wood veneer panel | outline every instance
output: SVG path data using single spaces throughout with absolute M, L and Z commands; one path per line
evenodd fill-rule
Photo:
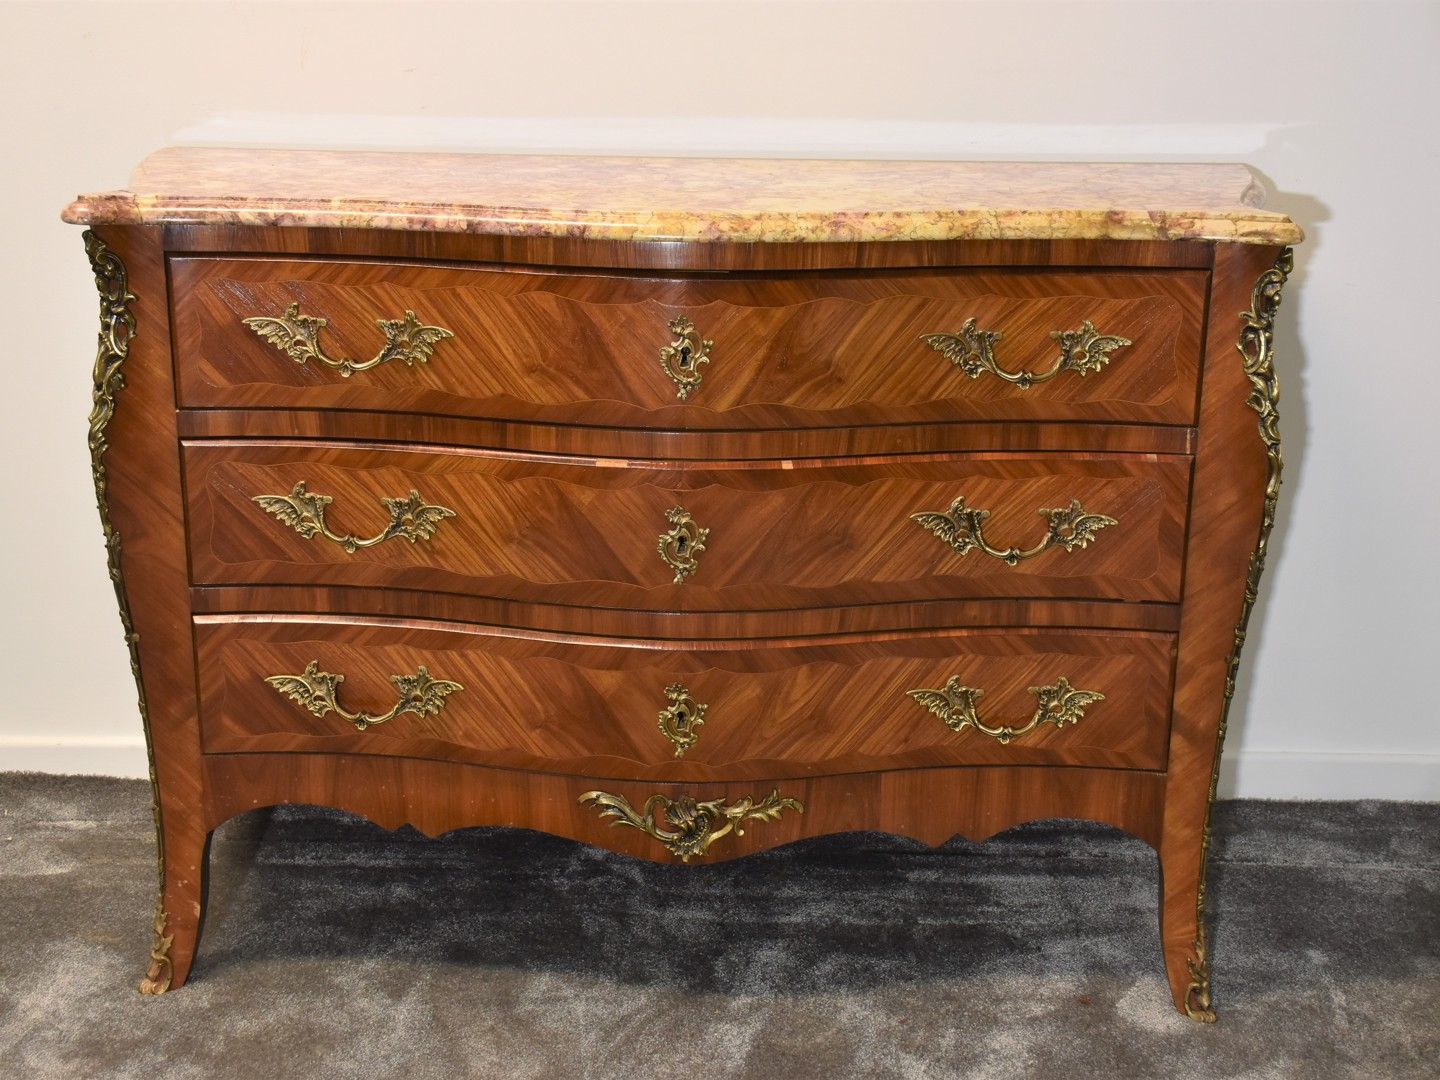
M 787 462 L 780 468 L 742 461 L 681 467 L 671 463 L 592 458 L 561 462 L 485 452 L 307 443 L 203 442 L 184 445 L 193 577 L 197 584 L 267 583 L 384 586 L 503 596 L 521 600 L 660 610 L 754 610 L 979 596 L 1059 596 L 1171 601 L 1178 600 L 1189 458 L 1012 455 Z M 1086 511 L 1114 519 L 1082 549 L 1051 548 L 1013 566 L 977 550 L 961 555 L 910 518 L 913 513 L 946 511 L 961 496 L 970 507 L 990 511 L 984 534 L 996 547 L 1034 548 L 1047 536 L 1044 509 L 1063 509 L 1078 500 Z M 458 510 L 423 541 L 394 538 L 355 552 L 321 536 L 307 537 L 264 511 L 254 498 L 287 494 L 298 485 L 334 500 L 326 509 L 326 524 L 338 535 L 378 536 L 390 520 L 381 500 L 418 491 L 427 503 Z M 696 570 L 680 584 L 657 550 L 657 538 L 670 528 L 665 512 L 680 505 L 710 532 Z
M 161 847 L 160 920 L 155 928 L 154 957 L 142 989 L 151 993 L 183 985 L 194 957 L 200 920 L 208 834 L 194 693 L 195 681 L 191 635 L 179 453 L 173 402 L 164 264 L 157 229 L 104 227 L 92 231 L 123 264 L 135 328 L 117 378 L 112 384 L 115 411 L 102 433 L 109 446 L 103 458 L 108 494 L 105 507 L 116 536 L 119 577 L 115 585 L 131 614 L 156 795 Z
M 788 459 L 951 452 L 1017 451 L 1084 451 L 1100 453 L 1190 454 L 1193 450 L 1194 428 L 1115 424 L 1011 423 L 883 424 L 868 427 L 689 432 L 510 422 L 460 417 L 356 411 L 241 409 L 211 409 L 181 411 L 177 421 L 182 438 L 316 438 L 347 441 L 399 442 L 575 456 L 603 456 L 658 460 Z
M 411 411 L 562 423 L 675 429 L 817 427 L 971 419 L 1132 421 L 1188 425 L 1193 419 L 1205 274 L 1193 271 L 876 273 L 854 276 L 654 278 L 373 262 L 176 258 L 170 264 L 181 405 L 188 407 L 295 407 Z M 414 309 L 421 322 L 452 330 L 427 364 L 390 363 L 348 376 L 313 361 L 301 366 L 243 324 L 249 316 L 279 317 L 290 306 L 326 320 L 325 349 L 331 355 L 369 359 L 380 347 L 375 323 Z M 1059 353 L 1051 333 L 1076 329 L 1088 318 L 1101 332 L 1130 339 L 1103 370 L 1082 377 L 1072 372 L 1023 390 L 989 373 L 970 379 L 920 339 L 925 333 L 956 332 L 969 317 L 1003 337 L 995 346 L 997 362 L 1008 370 L 1046 371 Z M 715 344 L 701 383 L 682 404 L 658 360 L 658 350 L 673 338 L 666 324 L 682 315 Z
M 1202 390 L 1200 439 L 1196 458 L 1171 742 L 1166 785 L 1164 828 L 1160 846 L 1163 885 L 1162 936 L 1168 974 L 1177 1008 L 1185 1012 L 1192 982 L 1203 981 L 1208 995 L 1208 957 L 1200 955 L 1203 932 L 1197 920 L 1212 774 L 1227 695 L 1230 656 L 1244 604 L 1248 564 L 1259 536 L 1267 471 L 1266 450 L 1238 342 L 1256 282 L 1274 264 L 1281 249 L 1222 247 L 1217 254 Z M 1198 992 L 1192 1004 L 1197 1015 L 1203 1013 Z
M 498 628 L 359 619 L 252 616 L 198 619 L 196 627 L 203 746 L 208 753 L 261 751 L 366 753 L 454 760 L 604 778 L 714 780 L 966 764 L 1071 765 L 1153 769 L 1163 766 L 1167 742 L 1173 637 L 1122 631 L 959 630 L 794 641 L 552 640 L 533 634 L 518 638 Z M 984 693 L 978 714 L 989 725 L 1023 726 L 1037 706 L 1027 687 L 1054 685 L 1063 676 L 1076 688 L 1104 693 L 1077 722 L 1062 728 L 1047 722 L 1005 744 L 968 727 L 956 733 L 906 694 L 911 689 L 943 687 L 952 676 Z M 266 677 L 301 673 L 312 663 L 345 679 L 340 695 L 350 710 L 382 714 L 396 698 L 391 676 L 412 674 L 422 664 L 434 677 L 463 685 L 432 715 L 405 714 L 360 732 L 334 711 L 317 716 L 267 683 Z M 679 682 L 707 709 L 697 740 L 680 761 L 656 724 L 657 712 L 668 705 L 664 688 Z
M 1178 605 L 1105 601 L 1003 599 L 974 601 L 935 601 L 754 612 L 655 612 L 616 610 L 598 607 L 524 603 L 499 598 L 391 589 L 345 587 L 251 585 L 195 587 L 191 591 L 191 605 L 197 614 L 327 613 L 384 616 L 481 624 L 560 635 L 671 639 L 715 639 L 796 638 L 827 635 L 963 627 L 1057 627 L 1175 632 L 1179 628 Z
M 834 242 L 789 244 L 676 242 L 637 242 L 517 237 L 495 237 L 370 229 L 184 225 L 164 226 L 166 251 L 189 253 L 246 253 L 418 259 L 640 271 L 649 270 L 712 272 L 818 272 L 831 270 L 990 266 L 1210 268 L 1216 244 L 1204 241 L 1144 242 L 1098 240 L 889 242 L 861 243 Z
M 640 806 L 650 794 L 732 799 L 746 795 L 763 796 L 773 786 L 804 804 L 804 813 L 785 812 L 777 822 L 750 823 L 743 836 L 729 835 L 711 848 L 706 860 L 726 860 L 811 836 L 858 830 L 880 830 L 935 845 L 957 835 L 980 841 L 1025 821 L 1059 817 L 1095 820 L 1126 831 L 1153 845 L 1157 844 L 1164 775 L 1138 771 L 1036 768 L 927 769 L 788 780 L 777 785 L 752 782 L 707 785 L 610 782 L 606 789 Z M 484 768 L 465 764 L 355 755 L 208 755 L 204 761 L 210 829 L 241 812 L 281 803 L 326 805 L 357 814 L 389 829 L 408 824 L 431 836 L 467 826 L 506 825 L 533 828 L 657 862 L 674 860 L 657 842 L 631 829 L 613 827 L 577 799 L 595 785 L 588 778 Z

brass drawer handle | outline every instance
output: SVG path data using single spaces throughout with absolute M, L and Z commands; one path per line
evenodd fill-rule
M 691 857 L 703 856 L 713 842 L 733 832 L 738 836 L 744 834 L 743 822 L 749 820 L 776 821 L 786 808 L 803 814 L 803 805 L 795 799 L 784 797 L 776 789 L 758 803 L 748 796 L 727 804 L 721 799 L 700 802 L 687 795 L 674 800 L 659 794 L 649 797 L 638 815 L 625 797 L 598 791 L 589 791 L 580 796 L 580 804 L 594 803 L 603 817 L 615 817 L 611 825 L 632 827 L 659 841 L 673 854 L 688 862 Z M 656 809 L 662 809 L 667 828 L 658 823 Z
M 991 511 L 967 507 L 965 497 L 961 496 L 953 501 L 946 512 L 922 512 L 911 515 L 911 519 L 936 536 L 962 556 L 975 548 L 1012 566 L 1039 555 L 1050 548 L 1058 546 L 1069 552 L 1086 547 L 1100 529 L 1118 524 L 1118 520 L 1106 515 L 1086 513 L 1078 500 L 1073 500 L 1067 509 L 1039 509 L 1037 513 L 1049 519 L 1046 532 L 1040 543 L 1030 549 L 993 547 L 983 537 L 983 523 L 990 515 Z
M 302 481 L 296 484 L 289 495 L 260 495 L 252 498 L 263 510 L 290 526 L 305 539 L 311 539 L 317 534 L 341 546 L 349 553 L 398 537 L 413 543 L 431 539 L 443 518 L 456 517 L 456 512 L 442 506 L 426 504 L 422 496 L 413 488 L 405 498 L 382 498 L 381 502 L 389 511 L 390 522 L 380 533 L 365 540 L 352 534 L 338 534 L 330 530 L 325 520 L 326 507 L 334 501 L 332 497 L 306 491 L 306 482 Z
M 658 729 L 675 747 L 674 757 L 679 758 L 699 740 L 699 729 L 704 723 L 704 716 L 709 706 L 697 702 L 685 686 L 678 682 L 664 688 L 670 704 L 658 713 Z
M 460 683 L 432 678 L 426 666 L 421 665 L 414 676 L 392 675 L 391 680 L 399 691 L 399 699 L 393 708 L 382 714 L 351 712 L 340 705 L 336 698 L 338 686 L 345 677 L 318 670 L 318 661 L 311 660 L 301 675 L 277 675 L 264 678 L 278 692 L 294 700 L 317 717 L 323 717 L 333 710 L 361 731 L 386 722 L 403 713 L 411 713 L 422 716 L 440 713 L 449 694 L 464 689 Z
M 661 366 L 665 373 L 676 385 L 676 398 L 682 401 L 686 400 L 691 392 L 699 387 L 702 380 L 700 366 L 710 362 L 710 351 L 714 345 L 714 341 L 701 338 L 690 319 L 683 317 L 678 317 L 667 324 L 670 331 L 676 337 L 669 344 L 660 348 L 659 355 Z
M 1086 707 L 1104 700 L 1106 695 L 1098 692 L 1074 689 L 1065 677 L 1059 677 L 1054 685 L 1027 688 L 1038 699 L 1035 712 L 1027 723 L 1019 727 L 1008 726 L 990 727 L 979 719 L 976 706 L 984 691 L 962 685 L 958 676 L 950 678 L 941 690 L 919 689 L 907 691 L 908 695 L 940 718 L 951 729 L 958 732 L 969 726 L 1005 745 L 1015 738 L 1025 735 L 1042 723 L 1052 723 L 1058 728 L 1077 723 L 1083 718 Z
M 698 569 L 698 556 L 704 551 L 710 530 L 699 526 L 683 507 L 677 506 L 667 511 L 665 517 L 672 527 L 657 537 L 657 550 L 662 559 L 674 572 L 673 583 L 679 584 Z
M 406 310 L 402 319 L 376 321 L 387 340 L 377 355 L 365 362 L 326 356 L 319 342 L 320 331 L 328 325 L 327 319 L 299 314 L 298 304 L 292 303 L 280 317 L 254 317 L 243 319 L 244 323 L 258 335 L 302 366 L 311 358 L 338 371 L 342 377 L 372 369 L 393 360 L 399 360 L 409 367 L 429 360 L 438 342 L 455 336 L 449 329 L 421 324 L 413 311 Z
M 1050 336 L 1059 345 L 1059 356 L 1050 368 L 1042 372 L 1021 371 L 1013 372 L 1000 368 L 994 357 L 994 347 L 1002 338 L 1002 333 L 977 329 L 975 317 L 966 320 L 958 334 L 932 333 L 920 335 L 923 341 L 937 351 L 973 380 L 987 371 L 1023 390 L 1047 381 L 1066 371 L 1073 371 L 1083 377 L 1091 371 L 1098 371 L 1110 361 L 1110 353 L 1134 342 L 1123 337 L 1100 334 L 1088 319 L 1076 330 L 1052 331 Z

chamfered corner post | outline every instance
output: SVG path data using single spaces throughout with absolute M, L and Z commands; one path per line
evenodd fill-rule
M 154 995 L 184 984 L 194 956 L 201 920 L 208 834 L 193 689 L 194 682 L 175 399 L 170 354 L 163 245 L 158 227 L 111 226 L 88 229 L 83 238 L 99 293 L 100 317 L 88 438 L 92 470 L 108 564 L 138 694 L 138 704 L 147 747 L 157 845 L 158 888 L 149 963 L 139 991 Z
M 1212 836 L 1212 813 L 1238 664 L 1265 564 L 1282 470 L 1273 338 L 1275 317 L 1293 258 L 1290 248 L 1220 243 L 1216 245 L 1194 473 L 1186 581 L 1176 667 L 1176 688 L 1160 850 L 1162 942 L 1169 982 L 1177 1009 L 1197 1022 L 1214 1022 L 1211 989 L 1212 949 L 1206 921 L 1206 868 Z

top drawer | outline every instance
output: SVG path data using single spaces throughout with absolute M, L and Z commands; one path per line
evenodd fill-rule
M 669 278 L 374 262 L 178 257 L 170 263 L 180 406 L 205 408 L 286 408 L 402 411 L 563 424 L 668 429 L 785 429 L 966 420 L 1120 421 L 1188 425 L 1195 417 L 1205 271 L 923 271 Z

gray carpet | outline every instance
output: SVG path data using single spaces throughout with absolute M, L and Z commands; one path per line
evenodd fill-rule
M 306 807 L 247 815 L 216 833 L 205 940 L 189 986 L 156 1000 L 134 992 L 147 950 L 154 878 L 147 785 L 134 781 L 0 773 L 0 1076 L 36 1078 L 445 1077 L 795 1080 L 812 1077 L 1414 1078 L 1440 1075 L 1440 804 L 1234 802 L 1220 805 L 1211 884 L 1218 1026 L 1197 1026 L 1171 1011 L 1158 949 L 1155 858 L 1144 844 L 1103 827 L 1065 823 L 1026 825 L 982 846 L 956 841 L 936 850 L 873 833 L 823 838 L 736 862 L 686 868 L 645 864 L 531 832 L 473 829 L 434 841 Z

